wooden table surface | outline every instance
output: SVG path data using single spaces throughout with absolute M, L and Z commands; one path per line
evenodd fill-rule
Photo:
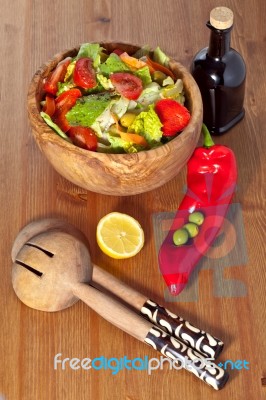
M 55 0 L 47 2 L 38 0 L 1 0 L 0 50 L 1 169 L 0 192 L 1 197 L 0 218 L 1 247 L 0 336 L 0 400 L 72 400 L 93 399 L 97 400 L 222 399 L 266 399 L 266 387 L 262 385 L 262 378 L 266 377 L 265 314 L 266 302 L 265 244 L 266 114 L 265 110 L 266 76 L 265 28 L 266 8 L 264 0 L 224 0 L 223 4 L 231 8 L 236 16 L 231 43 L 243 56 L 247 65 L 247 75 L 245 104 L 246 114 L 244 120 L 222 137 L 215 138 L 215 142 L 229 145 L 236 154 L 239 170 L 238 189 L 234 201 L 237 221 L 230 221 L 236 235 L 233 248 L 223 259 L 209 253 L 188 288 L 177 299 L 168 295 L 158 269 L 155 232 L 153 224 L 159 213 L 175 211 L 182 199 L 186 177 L 186 168 L 173 180 L 153 192 L 129 197 L 110 197 L 85 191 L 68 182 L 56 173 L 38 149 L 32 136 L 26 113 L 26 98 L 28 85 L 35 70 L 45 61 L 60 50 L 85 42 L 106 40 L 123 41 L 160 46 L 165 52 L 188 67 L 196 51 L 208 44 L 209 32 L 205 26 L 210 10 L 215 6 L 221 5 L 219 1 L 171 0 L 96 0 Z M 54 369 L 54 356 L 62 352 L 61 358 L 120 358 L 126 356 L 130 359 L 161 356 L 151 348 L 113 327 L 80 302 L 63 312 L 45 313 L 30 309 L 20 302 L 13 291 L 11 281 L 11 246 L 19 230 L 32 220 L 46 217 L 60 217 L 74 224 L 90 238 L 92 260 L 122 280 L 196 325 L 223 339 L 225 346 L 218 362 L 226 363 L 230 379 L 222 391 L 216 392 L 187 372 L 170 369 L 169 365 L 148 374 L 147 370 L 122 370 L 115 375 L 110 370 L 74 370 L 69 367 Z M 137 218 L 145 230 L 146 240 L 143 250 L 135 257 L 126 261 L 116 261 L 104 255 L 97 246 L 95 236 L 96 225 L 101 217 L 112 211 L 125 212 Z M 228 239 L 225 231 L 223 239 L 218 246 L 222 253 Z

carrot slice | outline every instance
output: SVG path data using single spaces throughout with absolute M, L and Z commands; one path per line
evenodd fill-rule
M 130 142 L 134 142 L 132 143 L 140 145 L 147 148 L 148 144 L 144 137 L 140 135 L 133 133 L 131 133 L 119 131 L 120 137 L 124 140 Z
M 134 69 L 139 69 L 146 66 L 147 65 L 146 62 L 143 61 L 135 58 L 135 57 L 130 56 L 125 52 L 120 55 L 121 60 L 130 67 Z
M 144 147 L 148 147 L 148 144 L 145 138 L 142 136 L 138 134 L 126 132 L 124 132 L 119 124 L 118 117 L 117 119 L 116 115 L 112 114 L 113 117 L 115 121 L 116 127 L 117 130 L 121 138 L 126 141 L 143 146 Z
M 175 79 L 175 77 L 172 71 L 168 68 L 160 64 L 155 62 L 152 60 L 147 56 L 147 62 L 146 60 L 147 65 L 151 67 L 156 71 L 160 71 L 171 77 L 174 81 Z

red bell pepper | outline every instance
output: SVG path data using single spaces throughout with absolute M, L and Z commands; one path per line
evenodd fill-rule
M 187 190 L 172 223 L 170 230 L 161 246 L 159 253 L 159 264 L 161 272 L 172 295 L 178 295 L 184 288 L 188 282 L 191 273 L 201 258 L 207 251 L 216 237 L 222 225 L 229 206 L 236 188 L 237 176 L 237 166 L 235 157 L 233 151 L 227 147 L 222 145 L 215 145 L 205 125 L 203 125 L 202 132 L 204 136 L 204 146 L 196 148 L 187 165 Z M 173 233 L 178 229 L 182 228 L 188 221 L 189 215 L 196 211 L 201 212 L 204 216 L 203 224 L 199 227 L 199 233 L 193 238 L 189 239 L 188 243 L 180 246 L 176 246 L 173 241 Z
M 67 58 L 61 61 L 45 80 L 43 87 L 43 90 L 47 93 L 54 95 L 56 95 L 56 94 L 58 90 L 58 82 L 62 82 L 63 81 L 69 65 L 71 61 L 71 57 L 67 57 Z
M 43 108 L 43 111 L 51 117 L 52 117 L 53 113 L 54 115 L 55 109 L 55 100 L 53 96 L 51 95 L 47 94 L 45 98 L 45 104 Z
M 66 115 L 69 110 L 75 105 L 78 98 L 82 96 L 81 92 L 78 88 L 73 88 L 61 93 L 55 100 L 55 110 L 52 116 L 52 118 L 53 122 L 57 124 L 60 128 L 62 131 L 66 133 L 70 128 L 71 127 L 68 122 L 66 118 Z

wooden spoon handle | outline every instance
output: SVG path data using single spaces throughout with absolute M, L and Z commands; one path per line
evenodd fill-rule
M 193 373 L 200 379 L 217 390 L 221 389 L 225 384 L 228 378 L 227 373 L 221 368 L 214 364 L 210 367 L 206 362 L 203 356 L 176 339 L 166 333 L 159 328 L 142 318 L 119 302 L 96 289 L 83 283 L 79 283 L 72 286 L 73 294 L 84 302 L 101 316 L 115 326 L 139 340 L 151 346 L 165 356 L 172 360 L 177 360 L 181 362 L 181 367 Z
M 143 342 L 146 337 L 148 332 L 152 327 L 153 325 L 132 311 L 115 299 L 110 297 L 97 289 L 87 284 L 81 283 L 75 283 L 72 287 L 73 295 L 79 298 L 98 314 L 115 326 L 139 340 Z
M 204 355 L 211 358 L 215 358 L 219 355 L 223 348 L 223 342 L 219 339 L 204 331 L 194 326 L 189 322 L 153 301 L 122 282 L 107 272 L 96 265 L 93 265 L 92 285 L 93 284 L 99 285 L 101 289 L 106 289 L 113 294 L 130 305 L 143 315 L 148 320 L 179 340 L 180 340 L 192 348 Z
M 110 293 L 114 294 L 115 296 L 128 304 L 138 311 L 140 311 L 143 305 L 148 298 L 131 287 L 127 285 L 103 269 L 94 264 L 93 263 L 92 276 L 92 280 L 91 284 L 100 288 L 101 291 L 105 290 Z

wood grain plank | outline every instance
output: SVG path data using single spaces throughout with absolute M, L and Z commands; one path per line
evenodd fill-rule
M 242 0 L 224 0 L 223 5 L 231 7 L 235 14 L 235 23 L 232 35 L 232 45 L 242 53 L 247 65 L 247 75 L 245 104 L 246 114 L 242 122 L 229 132 L 215 141 L 229 146 L 235 151 L 239 169 L 238 189 L 235 199 L 241 206 L 248 258 L 245 265 L 235 265 L 224 269 L 224 279 L 238 279 L 246 285 L 247 295 L 240 297 L 215 297 L 213 271 L 203 268 L 198 275 L 198 298 L 192 302 L 165 299 L 165 287 L 159 272 L 153 234 L 152 215 L 159 212 L 174 211 L 182 199 L 186 178 L 186 168 L 174 179 L 155 191 L 139 195 L 120 198 L 87 192 L 67 182 L 54 171 L 40 152 L 32 137 L 27 117 L 25 105 L 28 85 L 33 74 L 40 65 L 59 51 L 87 41 L 114 40 L 159 46 L 170 55 L 188 67 L 195 52 L 208 44 L 209 31 L 205 26 L 211 8 L 221 4 L 218 0 L 199 2 L 188 0 L 100 0 L 96 2 L 89 0 L 71 0 L 47 2 L 35 0 L 1 1 L 0 48 L 0 113 L 1 117 L 0 132 L 0 193 L 1 197 L 0 220 L 0 244 L 1 266 L 0 293 L 0 395 L 7 400 L 53 400 L 94 399 L 105 400 L 196 399 L 264 399 L 266 394 L 260 380 L 266 375 L 265 323 L 266 319 L 265 224 L 266 172 L 265 153 L 266 149 L 265 114 L 266 73 L 265 32 L 266 4 L 263 0 Z M 185 371 L 172 370 L 167 366 L 148 375 L 147 371 L 134 371 L 124 370 L 114 375 L 111 370 L 54 369 L 54 356 L 61 352 L 63 358 L 126 357 L 130 358 L 159 357 L 152 349 L 130 337 L 100 318 L 81 301 L 65 311 L 51 314 L 28 309 L 17 299 L 11 285 L 11 247 L 18 231 L 31 220 L 45 217 L 61 217 L 76 225 L 88 236 L 93 261 L 133 287 L 225 341 L 225 348 L 219 360 L 248 360 L 250 369 L 230 370 L 230 381 L 220 393 L 214 392 Z M 96 244 L 95 231 L 99 218 L 111 211 L 126 212 L 138 219 L 144 228 L 146 240 L 143 250 L 135 257 L 126 261 L 113 260 L 102 254 Z

